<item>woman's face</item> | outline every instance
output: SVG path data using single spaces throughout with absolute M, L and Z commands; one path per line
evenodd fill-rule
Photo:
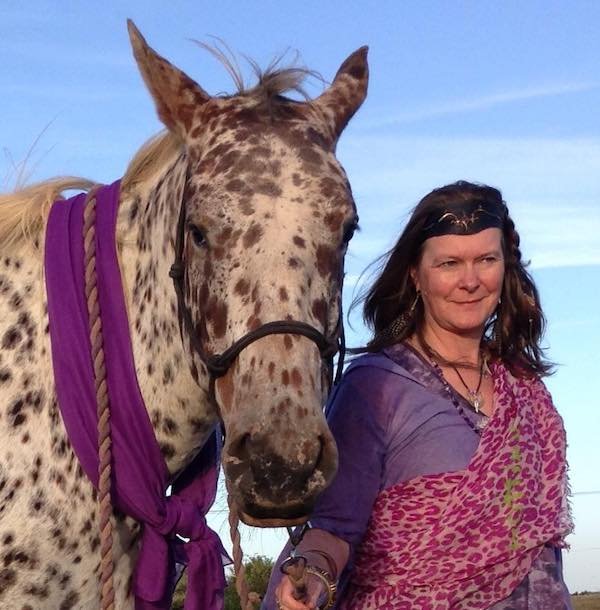
M 505 268 L 501 240 L 501 230 L 497 228 L 489 228 L 472 235 L 445 235 L 431 238 L 425 241 L 421 259 L 418 265 L 411 273 L 412 278 L 421 294 L 424 306 L 425 320 L 425 330 L 439 328 L 461 335 L 481 335 L 486 322 L 496 308 L 501 295 Z

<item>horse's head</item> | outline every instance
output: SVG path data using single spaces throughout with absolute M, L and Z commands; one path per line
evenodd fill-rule
M 242 337 L 274 321 L 297 321 L 312 326 L 330 342 L 335 342 L 339 327 L 343 257 L 358 218 L 346 175 L 334 155 L 337 138 L 366 96 L 368 73 L 365 48 L 355 51 L 342 65 L 330 87 L 317 99 L 301 103 L 284 98 L 282 92 L 297 84 L 298 70 L 268 73 L 256 88 L 230 97 L 211 97 L 193 80 L 152 51 L 131 23 L 130 32 L 136 59 L 166 127 L 180 138 L 186 151 L 188 169 L 183 199 L 182 245 L 183 281 L 182 300 L 190 315 L 193 342 L 207 355 L 222 353 Z M 225 374 L 215 375 L 214 393 L 227 434 L 223 460 L 228 486 L 245 522 L 266 525 L 298 522 L 307 516 L 318 493 L 325 488 L 336 472 L 337 452 L 321 410 L 328 388 L 325 361 L 316 343 L 308 335 L 279 331 L 253 340 L 235 356 Z M 211 371 L 191 353 L 191 367 L 198 367 L 200 383 L 206 383 Z

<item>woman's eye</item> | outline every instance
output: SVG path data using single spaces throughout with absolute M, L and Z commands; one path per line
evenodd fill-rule
M 190 223 L 188 226 L 188 229 L 194 243 L 197 247 L 201 247 L 206 245 L 206 240 L 204 232 L 196 225 Z

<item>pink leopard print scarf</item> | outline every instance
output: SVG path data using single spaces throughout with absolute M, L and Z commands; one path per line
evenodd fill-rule
M 365 538 L 358 550 L 349 589 L 339 608 L 345 610 L 471 610 L 488 608 L 511 593 L 530 570 L 546 542 L 564 546 L 564 538 L 572 529 L 567 500 L 566 443 L 562 422 L 543 383 L 538 380 L 514 378 L 501 364 L 491 366 L 494 383 L 495 411 L 483 433 L 479 446 L 468 467 L 462 471 L 420 477 L 384 490 L 377 498 Z

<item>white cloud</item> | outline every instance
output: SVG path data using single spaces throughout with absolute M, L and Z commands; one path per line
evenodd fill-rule
M 512 206 L 519 218 L 518 229 L 523 238 L 523 249 L 525 258 L 531 258 L 531 268 L 566 267 L 600 265 L 600 198 L 590 205 L 573 204 L 569 206 L 548 200 L 542 205 L 533 206 L 517 201 Z
M 382 127 L 399 124 L 413 123 L 424 120 L 448 115 L 459 114 L 483 110 L 502 105 L 535 99 L 552 97 L 590 91 L 600 88 L 600 83 L 594 82 L 575 82 L 571 83 L 560 83 L 549 85 L 542 85 L 482 95 L 475 97 L 441 101 L 427 106 L 422 106 L 418 109 L 398 113 L 391 116 L 384 116 L 374 120 L 362 122 L 362 128 Z
M 381 254 L 393 244 L 404 224 L 410 210 L 422 196 L 433 188 L 460 179 L 464 179 L 491 184 L 501 189 L 521 234 L 524 253 L 535 268 L 600 264 L 600 138 L 409 138 L 388 133 L 384 136 L 355 135 L 340 144 L 339 153 L 348 172 L 357 203 L 362 230 L 351 243 L 348 271 L 353 273 Z

